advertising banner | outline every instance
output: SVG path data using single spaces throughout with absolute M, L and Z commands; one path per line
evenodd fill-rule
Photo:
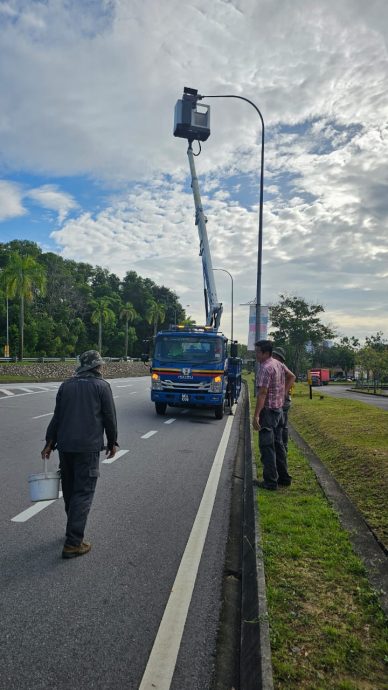
M 256 305 L 250 305 L 249 314 L 248 346 L 247 347 L 248 351 L 252 351 L 255 349 L 256 331 Z M 268 306 L 261 306 L 260 311 L 260 318 L 259 339 L 268 339 L 268 332 L 269 310 Z

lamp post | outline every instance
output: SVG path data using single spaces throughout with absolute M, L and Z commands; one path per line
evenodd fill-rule
M 213 268 L 213 271 L 222 271 L 228 274 L 231 279 L 231 342 L 233 342 L 233 323 L 234 325 L 233 316 L 234 303 L 233 288 L 233 278 L 231 274 L 228 270 L 220 268 Z
M 263 191 L 264 169 L 264 139 L 265 129 L 263 117 L 258 107 L 250 100 L 244 97 L 235 95 L 229 95 L 204 96 L 199 94 L 195 97 L 199 100 L 206 98 L 234 98 L 245 101 L 251 105 L 256 111 L 260 118 L 262 127 L 261 148 L 261 162 L 260 185 L 259 218 L 258 241 L 257 279 L 256 294 L 256 318 L 255 341 L 260 339 L 261 304 L 261 288 L 262 266 L 262 246 L 263 224 Z

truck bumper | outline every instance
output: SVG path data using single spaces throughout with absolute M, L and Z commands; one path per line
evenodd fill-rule
M 188 393 L 174 392 L 167 392 L 151 390 L 151 401 L 156 402 L 167 403 L 168 405 L 186 407 L 214 407 L 223 404 L 224 398 L 224 393 L 214 394 L 195 393 L 193 392 Z

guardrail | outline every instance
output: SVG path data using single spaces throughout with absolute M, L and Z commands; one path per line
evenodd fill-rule
M 25 362 L 32 362 L 30 363 L 39 362 L 39 363 L 46 362 L 79 362 L 78 358 L 72 357 L 33 357 L 35 358 L 28 357 L 24 357 L 22 361 Z M 105 362 L 122 362 L 126 361 L 131 362 L 135 362 L 142 361 L 142 358 L 122 357 L 110 357 L 104 356 L 103 358 Z M 18 363 L 21 361 L 16 357 L 0 357 L 0 362 Z

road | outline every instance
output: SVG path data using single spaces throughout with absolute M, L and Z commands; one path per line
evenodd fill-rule
M 382 409 L 388 411 L 388 397 L 383 397 L 375 396 L 372 394 L 359 393 L 349 388 L 349 385 L 336 385 L 330 386 L 313 387 L 313 395 L 318 393 L 340 398 L 346 398 L 359 401 Z
M 68 561 L 60 558 L 64 535 L 65 516 L 62 499 L 47 503 L 30 504 L 27 477 L 41 470 L 40 452 L 55 403 L 57 384 L 2 384 L 0 391 L 0 480 L 3 492 L 0 507 L 1 572 L 0 577 L 0 690 L 130 689 L 205 690 L 209 687 L 214 661 L 224 551 L 229 517 L 230 479 L 238 436 L 239 405 L 235 416 L 216 421 L 212 412 L 172 410 L 164 417 L 157 417 L 149 398 L 149 378 L 110 380 L 117 408 L 120 450 L 113 462 L 100 464 L 101 473 L 85 536 L 92 541 L 92 551 L 86 556 Z M 31 516 L 26 511 L 33 504 L 40 511 Z M 58 461 L 56 452 L 50 469 L 56 469 Z

